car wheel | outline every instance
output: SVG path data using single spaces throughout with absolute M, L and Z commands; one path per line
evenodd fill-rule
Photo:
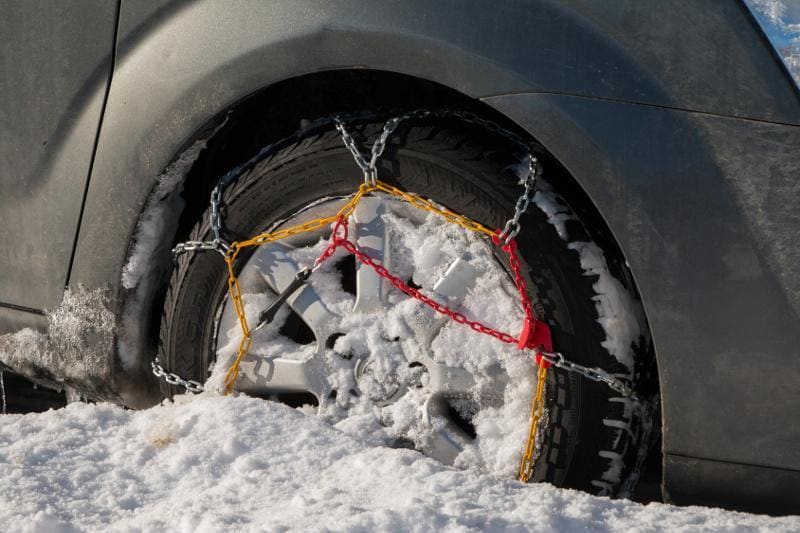
M 435 315 L 339 250 L 294 294 L 272 322 L 256 332 L 236 386 L 240 392 L 280 400 L 326 417 L 332 424 L 379 444 L 413 447 L 450 465 L 473 466 L 495 474 L 514 476 L 525 441 L 535 376 L 534 364 L 523 352 Z M 379 194 L 364 199 L 355 212 L 355 243 L 403 279 L 474 318 L 516 335 L 522 322 L 506 260 L 485 240 L 394 198 Z M 601 326 L 596 284 L 608 271 L 598 247 L 588 256 L 569 240 L 580 234 L 588 247 L 581 223 L 565 201 L 543 184 L 518 236 L 523 271 L 537 314 L 549 323 L 556 348 L 572 360 L 633 380 L 631 354 L 609 354 L 609 333 Z M 500 136 L 454 119 L 433 119 L 400 125 L 379 164 L 380 179 L 429 199 L 494 229 L 504 226 L 520 190 L 515 170 L 521 155 Z M 607 495 L 626 491 L 635 477 L 647 436 L 647 421 L 629 402 L 602 384 L 555 368 L 548 373 L 543 441 L 538 451 L 534 479 Z M 362 181 L 361 173 L 335 130 L 322 128 L 283 141 L 246 166 L 223 193 L 225 237 L 231 241 L 333 214 Z M 169 370 L 187 378 L 205 382 L 216 361 L 221 367 L 230 364 L 240 337 L 235 314 L 226 296 L 226 269 L 220 254 L 187 252 L 177 260 L 167 290 L 161 323 L 159 358 Z M 332 229 L 328 228 L 244 251 L 236 263 L 249 324 L 257 323 L 259 314 L 303 265 L 310 265 L 325 246 Z M 190 240 L 211 239 L 208 211 L 193 229 Z M 362 141 L 375 140 L 381 125 L 367 124 L 353 130 Z

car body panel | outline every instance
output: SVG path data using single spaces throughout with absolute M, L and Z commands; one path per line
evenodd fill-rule
M 796 421 L 800 408 L 800 271 L 800 235 L 796 202 L 800 195 L 799 127 L 567 96 L 534 94 L 489 98 L 488 103 L 514 118 L 547 147 L 588 192 L 619 242 L 640 290 L 656 348 L 663 402 L 664 452 L 688 456 L 800 470 L 800 424 L 775 425 L 775 420 Z
M 0 238 L 0 255 L 3 259 L 3 274 L 0 280 L 0 303 L 41 310 L 59 304 L 65 287 L 87 179 L 111 69 L 117 11 L 116 3 L 81 0 L 70 4 L 59 2 L 14 2 L 4 5 L 0 25 L 0 48 L 3 60 L 0 81 L 0 192 L 2 211 Z
M 775 57 L 743 6 L 732 2 L 709 12 L 701 2 L 688 2 L 679 16 L 659 2 L 650 2 L 651 13 L 644 13 L 637 2 L 620 1 L 602 10 L 592 3 L 574 1 L 561 4 L 546 2 L 507 2 L 500 4 L 445 2 L 432 9 L 427 2 L 325 2 L 306 4 L 301 10 L 295 2 L 253 3 L 235 10 L 216 2 L 176 3 L 149 10 L 124 1 L 122 6 L 116 67 L 86 203 L 88 212 L 104 212 L 109 199 L 126 198 L 130 208 L 110 213 L 111 220 L 82 226 L 71 283 L 108 282 L 114 289 L 128 247 L 100 249 L 100 243 L 128 242 L 137 217 L 158 175 L 185 145 L 237 101 L 275 82 L 315 71 L 336 68 L 368 68 L 403 73 L 439 82 L 474 97 L 523 92 L 565 93 L 691 109 L 800 124 L 800 101 L 790 79 L 775 64 Z M 652 13 L 657 13 L 660 23 L 681 31 L 682 41 L 702 50 L 722 43 L 735 53 L 721 57 L 696 53 L 691 60 L 667 51 L 661 36 L 636 29 L 652 22 Z M 703 96 L 714 92 L 713 103 Z
M 800 471 L 749 465 L 720 461 L 705 460 L 666 453 L 664 460 L 664 497 L 669 501 L 680 504 L 719 506 L 735 509 L 774 514 L 798 514 L 798 497 L 800 490 Z
M 665 450 L 668 454 L 792 469 L 800 467 L 797 425 L 775 423 L 775 419 L 796 420 L 800 375 L 798 307 L 800 291 L 797 268 L 798 222 L 790 198 L 798 198 L 796 147 L 800 145 L 800 97 L 746 8 L 735 1 L 709 5 L 699 0 L 673 2 L 621 0 L 601 3 L 577 0 L 488 3 L 448 1 L 433 4 L 421 1 L 256 2 L 231 5 L 219 2 L 122 2 L 115 65 L 88 189 L 69 285 L 108 288 L 119 315 L 133 292 L 121 284 L 120 275 L 129 256 L 137 222 L 161 174 L 182 152 L 225 120 L 225 112 L 249 96 L 280 81 L 330 69 L 382 70 L 434 81 L 493 106 L 542 142 L 584 187 L 624 250 L 645 303 L 657 351 L 664 409 Z M 679 488 L 693 470 L 679 467 L 664 476 Z

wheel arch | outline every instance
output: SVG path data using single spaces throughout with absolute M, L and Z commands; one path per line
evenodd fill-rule
M 483 102 L 431 81 L 391 72 L 363 69 L 340 69 L 323 71 L 282 80 L 245 97 L 214 115 L 184 142 L 159 173 L 160 178 L 151 187 L 128 233 L 123 258 L 113 277 L 105 282 L 116 291 L 117 314 L 122 322 L 118 332 L 117 350 L 137 354 L 141 358 L 131 367 L 130 355 L 116 354 L 117 359 L 129 359 L 126 364 L 119 363 L 121 387 L 127 390 L 130 383 L 136 380 L 149 381 L 148 394 L 155 393 L 148 371 L 149 355 L 155 352 L 147 340 L 157 338 L 158 309 L 163 297 L 163 278 L 153 286 L 145 288 L 119 282 L 120 271 L 130 264 L 141 232 L 137 226 L 152 206 L 164 201 L 169 192 L 160 185 L 165 182 L 179 189 L 185 205 L 160 213 L 164 218 L 157 223 L 159 245 L 151 249 L 150 264 L 155 270 L 166 273 L 170 266 L 168 251 L 176 243 L 185 239 L 197 219 L 207 207 L 210 192 L 220 176 L 242 161 L 247 160 L 265 146 L 296 133 L 305 117 L 325 116 L 335 112 L 357 112 L 364 109 L 387 112 L 412 108 L 451 108 L 466 109 L 497 122 L 530 138 L 512 119 Z M 541 145 L 544 165 L 550 178 L 558 181 L 559 188 L 589 227 L 592 239 L 602 247 L 615 274 L 633 293 L 638 294 L 626 260 L 608 225 L 587 194 L 560 162 Z M 74 269 L 95 278 L 87 283 L 76 279 L 75 283 L 96 285 L 99 272 L 95 267 L 92 271 Z M 133 385 L 130 395 L 143 393 Z M 138 319 L 145 327 L 133 326 Z

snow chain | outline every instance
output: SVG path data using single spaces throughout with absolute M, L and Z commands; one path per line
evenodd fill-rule
M 232 391 L 239 374 L 239 365 L 250 349 L 253 331 L 272 319 L 278 306 L 304 283 L 312 273 L 340 247 L 352 254 L 361 263 L 369 267 L 399 290 L 445 316 L 476 331 L 531 352 L 538 367 L 535 393 L 532 403 L 527 441 L 520 464 L 518 478 L 527 483 L 532 477 L 535 458 L 541 439 L 540 424 L 544 411 L 547 370 L 552 365 L 605 384 L 618 393 L 639 403 L 639 398 L 627 384 L 599 368 L 589 368 L 567 360 L 560 352 L 554 352 L 548 325 L 534 316 L 517 253 L 516 237 L 521 230 L 520 218 L 528 208 L 541 167 L 522 138 L 496 124 L 466 112 L 416 110 L 388 119 L 379 137 L 371 147 L 369 159 L 363 155 L 341 119 L 334 117 L 335 126 L 364 175 L 364 182 L 335 215 L 310 221 L 296 226 L 259 234 L 249 239 L 228 243 L 223 239 L 222 192 L 235 176 L 225 176 L 211 193 L 211 226 L 213 241 L 188 241 L 177 245 L 173 251 L 175 256 L 191 251 L 216 251 L 223 256 L 228 274 L 228 290 L 242 333 L 237 355 L 224 377 L 227 393 Z M 516 336 L 493 329 L 460 313 L 429 297 L 391 273 L 379 262 L 362 251 L 348 239 L 348 220 L 363 197 L 372 193 L 381 193 L 396 197 L 419 209 L 433 213 L 454 224 L 488 238 L 507 255 L 524 315 L 523 330 Z M 404 191 L 378 180 L 377 165 L 389 138 L 401 122 L 411 119 L 422 119 L 430 117 L 453 118 L 477 125 L 503 136 L 526 151 L 526 173 L 520 182 L 524 189 L 516 203 L 514 213 L 502 230 L 494 230 L 410 192 Z M 245 315 L 243 302 L 235 269 L 237 258 L 242 250 L 324 228 L 333 225 L 329 243 L 311 267 L 300 271 L 296 281 L 280 295 L 276 304 L 261 313 L 258 326 L 251 331 Z M 204 389 L 199 382 L 184 379 L 165 370 L 157 360 L 152 362 L 153 373 L 170 384 L 181 386 L 191 392 L 200 392 Z

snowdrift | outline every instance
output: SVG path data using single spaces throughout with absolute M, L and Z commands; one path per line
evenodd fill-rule
M 144 411 L 129 411 L 107 404 L 72 404 L 64 409 L 40 414 L 0 416 L 0 523 L 4 531 L 40 531 L 103 530 L 126 531 L 314 530 L 505 531 L 567 531 L 742 530 L 799 531 L 800 517 L 773 518 L 698 507 L 681 508 L 660 504 L 646 505 L 597 497 L 544 484 L 527 485 L 477 472 L 446 467 L 412 450 L 373 447 L 313 417 L 283 405 L 245 397 L 225 397 L 203 394 Z

